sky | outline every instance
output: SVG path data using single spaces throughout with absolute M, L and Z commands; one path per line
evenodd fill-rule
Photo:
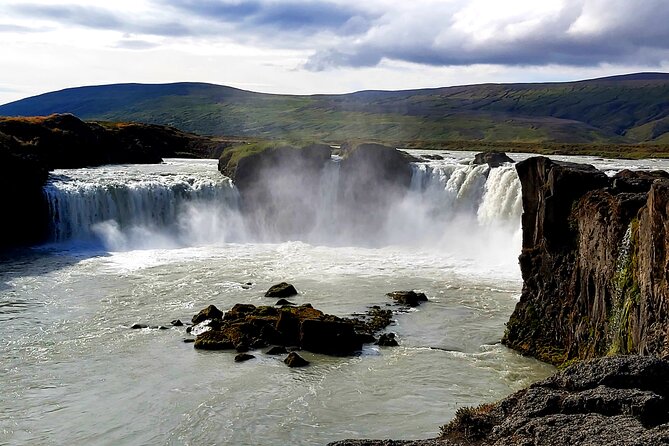
M 159 83 L 188 81 L 213 83 L 261 92 L 291 94 L 343 93 L 367 89 L 403 89 L 448 86 L 490 82 L 538 82 L 575 80 L 642 71 L 669 71 L 669 0 L 284 0 L 115 0 L 108 2 L 78 0 L 0 0 L 0 104 L 67 87 L 128 82 Z

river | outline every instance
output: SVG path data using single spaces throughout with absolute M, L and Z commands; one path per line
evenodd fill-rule
M 520 245 L 520 185 L 512 165 L 491 169 L 466 164 L 474 155 L 466 152 L 440 152 L 445 159 L 415 164 L 411 189 L 390 220 L 368 244 L 337 237 L 337 225 L 325 217 L 315 230 L 297 240 L 274 240 L 247 232 L 234 186 L 216 171 L 216 161 L 171 159 L 160 165 L 109 166 L 53 172 L 45 191 L 53 211 L 52 243 L 6 254 L 0 260 L 0 444 L 56 444 L 147 445 L 151 444 L 318 445 L 344 438 L 423 438 L 435 435 L 460 406 L 494 401 L 552 373 L 554 368 L 506 349 L 499 341 L 522 286 L 517 261 Z M 284 280 L 293 283 L 300 293 L 294 300 L 343 317 L 370 307 L 390 302 L 384 293 L 412 288 L 426 293 L 430 302 L 395 316 L 395 324 L 388 329 L 398 334 L 399 348 L 366 346 L 359 356 L 343 358 L 304 353 L 312 366 L 291 370 L 279 359 L 255 350 L 255 360 L 235 364 L 233 352 L 204 352 L 182 341 L 188 337 L 182 327 L 171 327 L 170 320 L 188 320 L 200 309 L 212 303 L 224 310 L 237 303 L 274 304 L 262 295 L 270 285 Z M 629 162 L 581 159 L 611 171 L 626 167 L 667 167 L 659 161 Z M 322 212 L 327 216 L 328 187 L 336 178 L 324 174 Z M 167 329 L 129 329 L 136 322 Z

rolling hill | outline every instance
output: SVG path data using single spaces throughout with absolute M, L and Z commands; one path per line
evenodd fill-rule
M 173 126 L 180 129 L 205 135 L 231 135 L 262 138 L 305 139 L 335 142 L 356 139 L 376 140 L 388 142 L 419 142 L 427 144 L 460 140 L 490 142 L 498 141 L 580 143 L 669 144 L 669 73 L 638 73 L 633 74 L 573 82 L 526 84 L 486 84 L 399 91 L 367 91 L 338 95 L 281 95 L 256 93 L 219 85 L 198 83 L 150 84 L 121 84 L 72 88 L 31 97 L 0 106 L 0 116 L 25 116 L 71 113 L 85 120 L 132 121 Z

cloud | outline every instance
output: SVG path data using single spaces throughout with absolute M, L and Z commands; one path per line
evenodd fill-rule
M 4 24 L 0 23 L 0 33 L 26 33 L 43 32 L 46 30 L 42 28 L 35 28 L 31 27 L 12 24 Z
M 143 40 L 135 39 L 124 39 L 117 42 L 114 46 L 115 48 L 135 50 L 145 50 L 155 48 L 159 46 L 159 44 Z
M 437 67 L 460 67 L 473 65 L 594 67 L 604 65 L 618 65 L 656 67 L 669 61 L 669 10 L 665 0 L 646 0 L 639 2 L 624 0 L 467 0 L 416 0 L 401 2 L 394 0 L 174 0 L 145 0 L 127 1 L 120 5 L 91 6 L 90 2 L 70 0 L 66 3 L 32 0 L 28 3 L 12 3 L 5 9 L 27 20 L 41 19 L 68 27 L 73 26 L 126 33 L 138 39 L 118 42 L 117 48 L 146 49 L 154 46 L 152 36 L 166 37 L 165 41 L 218 46 L 235 45 L 246 49 L 295 50 L 301 59 L 292 65 L 314 72 L 338 68 L 375 67 L 384 64 L 408 63 Z M 19 21 L 17 25 L 0 25 L 0 32 L 28 32 L 30 24 Z
M 12 5 L 11 9 L 16 13 L 26 17 L 49 20 L 64 25 L 74 25 L 89 28 L 104 30 L 113 30 L 138 34 L 181 37 L 193 34 L 192 30 L 175 20 L 163 21 L 148 19 L 138 19 L 126 17 L 121 14 L 99 7 L 85 6 L 73 4 L 48 4 L 25 3 Z
M 343 35 L 356 35 L 368 30 L 377 14 L 356 6 L 352 3 L 336 3 L 328 1 L 305 1 L 293 0 L 279 1 L 257 0 L 244 1 L 216 0 L 158 0 L 162 5 L 174 8 L 184 13 L 195 15 L 210 21 L 234 26 L 237 31 L 247 33 L 272 31 L 287 34 L 300 34 L 307 35 L 325 32 L 336 32 Z
M 653 66 L 669 60 L 669 11 L 664 0 L 646 0 L 642 2 L 629 2 L 625 0 L 581 0 L 547 1 L 530 3 L 516 0 L 500 2 L 486 0 L 456 1 L 449 2 L 418 2 L 429 7 L 409 9 L 400 7 L 386 12 L 362 38 L 338 41 L 335 46 L 316 50 L 304 67 L 316 71 L 339 67 L 356 67 L 375 66 L 383 60 L 400 61 L 437 66 L 463 66 L 477 64 L 512 65 L 516 66 L 533 65 L 595 66 L 599 64 L 644 64 Z

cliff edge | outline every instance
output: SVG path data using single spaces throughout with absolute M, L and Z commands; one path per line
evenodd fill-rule
M 669 243 L 667 236 L 669 205 L 669 174 L 663 171 L 643 172 L 622 171 L 611 177 L 589 165 L 560 162 L 541 157 L 534 157 L 516 164 L 522 187 L 523 214 L 522 218 L 523 240 L 520 264 L 524 284 L 521 297 L 508 323 L 502 343 L 523 353 L 556 365 L 577 359 L 585 359 L 617 354 L 637 354 L 664 357 L 669 355 L 668 261 Z

